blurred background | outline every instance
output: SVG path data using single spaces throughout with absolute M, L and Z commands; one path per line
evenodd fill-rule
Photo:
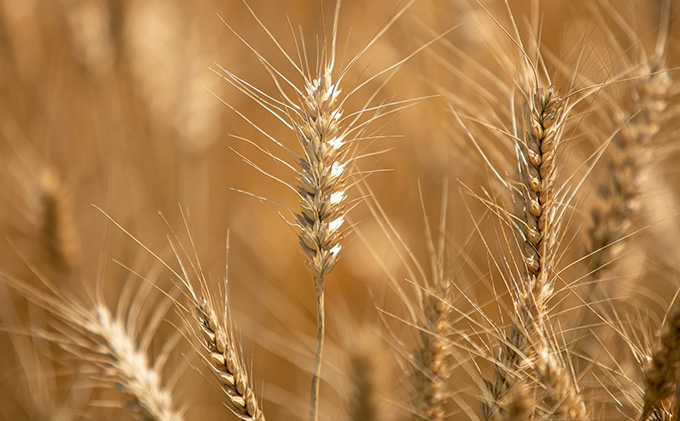
M 5 0 L 0 3 L 0 264 L 4 275 L 38 286 L 38 274 L 86 301 L 101 287 L 106 304 L 115 309 L 125 288 L 135 289 L 145 283 L 136 272 L 173 296 L 179 296 L 168 271 L 106 218 L 106 214 L 173 267 L 177 267 L 166 237 L 176 235 L 190 249 L 189 233 L 209 282 L 219 286 L 225 275 L 227 231 L 230 235 L 229 258 L 230 299 L 243 351 L 269 419 L 306 418 L 315 332 L 314 288 L 295 235 L 278 213 L 299 206 L 293 193 L 241 160 L 240 153 L 271 174 L 294 183 L 290 173 L 238 136 L 275 150 L 255 125 L 298 152 L 295 138 L 280 122 L 224 80 L 221 66 L 270 95 L 279 95 L 269 73 L 240 37 L 297 85 L 301 79 L 248 9 L 247 5 L 293 58 L 302 38 L 312 64 L 332 23 L 334 0 L 239 1 L 235 0 Z M 504 36 L 489 14 L 509 28 L 508 13 L 502 1 L 467 2 L 417 0 L 359 60 L 343 79 L 343 92 L 405 58 L 444 32 L 443 38 L 405 62 L 389 80 L 384 74 L 355 94 L 345 106 L 348 113 L 363 106 L 377 90 L 371 105 L 422 97 L 413 107 L 372 123 L 376 133 L 385 137 L 365 143 L 365 153 L 387 151 L 359 161 L 361 170 L 376 171 L 366 181 L 394 228 L 424 269 L 429 273 L 428 235 L 436 236 L 446 195 L 446 270 L 458 289 L 460 313 L 471 312 L 473 300 L 497 318 L 505 288 L 500 280 L 494 285 L 489 255 L 495 226 L 488 209 L 471 194 L 494 189 L 494 180 L 450 111 L 450 104 L 469 99 L 469 104 L 484 104 L 474 81 L 493 91 L 487 71 L 510 84 L 512 77 L 489 45 Z M 382 419 L 408 419 L 408 382 L 401 349 L 417 339 L 417 331 L 398 319 L 407 314 L 389 276 L 406 289 L 412 281 L 403 259 L 403 247 L 391 241 L 379 219 L 360 199 L 350 215 L 354 228 L 348 232 L 341 260 L 327 281 L 328 344 L 321 404 L 323 419 L 350 419 L 352 357 L 358 351 L 381 356 Z M 548 65 L 565 88 L 574 69 L 563 71 L 557 64 L 560 58 L 595 84 L 636 63 L 638 50 L 653 51 L 660 23 L 660 1 L 509 1 L 522 34 L 539 24 Z M 4 419 L 56 419 L 57 407 L 72 407 L 75 418 L 124 419 L 130 415 L 106 407 L 125 403 L 114 391 L 94 391 L 78 382 L 78 361 L 61 356 L 51 347 L 32 342 L 31 370 L 11 343 L 31 326 L 50 326 L 47 317 L 3 286 L 3 327 L 0 343 L 0 416 Z M 646 273 L 649 314 L 662 314 L 669 301 L 662 296 L 677 287 L 678 226 L 675 222 L 678 185 L 677 148 L 669 143 L 655 152 L 656 177 L 664 181 L 638 225 L 645 228 L 628 257 L 646 262 L 619 274 L 636 279 Z M 186 409 L 186 419 L 232 419 L 202 363 L 182 340 L 166 365 L 164 378 L 176 383 L 174 396 Z M 339 68 L 350 61 L 402 5 L 395 0 L 345 1 L 340 12 L 338 44 Z M 605 106 L 592 113 L 591 137 L 575 131 L 565 161 L 574 174 L 583 174 L 582 163 L 604 143 L 616 123 L 603 121 L 610 111 Z M 586 210 L 570 211 L 562 264 L 576 261 Z M 472 374 L 460 371 L 468 386 L 450 407 L 453 417 L 465 402 L 477 409 L 478 393 Z M 172 309 L 156 335 L 149 356 L 155 355 L 181 323 Z M 674 3 L 667 67 L 678 65 L 678 5 Z M 631 88 L 622 82 L 606 93 L 612 98 L 624 98 Z M 617 11 L 638 37 L 632 41 L 608 6 Z M 588 203 L 591 188 L 585 181 L 574 207 Z M 501 157 L 512 152 L 512 147 L 490 145 Z M 677 138 L 672 121 L 662 133 Z M 264 202 L 239 191 L 269 199 Z M 586 270 L 576 265 L 574 277 Z M 622 41 L 612 46 L 611 34 Z

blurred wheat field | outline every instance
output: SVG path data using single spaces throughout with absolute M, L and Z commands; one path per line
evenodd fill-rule
M 677 173 L 680 60 L 680 5 L 674 0 L 627 1 L 421 0 L 329 1 L 4 0 L 0 8 L 0 418 L 9 420 L 136 419 L 321 419 L 325 420 L 560 419 L 676 419 L 680 410 L 680 308 L 675 299 L 680 286 L 680 181 Z M 319 377 L 319 414 L 309 416 L 316 362 L 319 293 L 325 297 L 325 344 Z

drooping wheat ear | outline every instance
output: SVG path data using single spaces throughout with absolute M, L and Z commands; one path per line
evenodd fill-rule
M 203 298 L 198 298 L 195 309 L 196 316 L 203 339 L 203 346 L 208 356 L 204 358 L 223 387 L 228 399 L 230 409 L 241 419 L 248 420 L 264 421 L 264 416 L 251 385 L 239 351 L 236 347 L 232 329 L 228 322 L 221 323 L 209 301 Z
M 555 199 L 555 156 L 562 137 L 563 125 L 566 117 L 567 103 L 552 86 L 546 89 L 535 86 L 524 91 L 523 133 L 517 138 L 517 147 L 521 182 L 517 192 L 521 206 L 518 225 L 523 242 L 522 256 L 525 268 L 524 280 L 517 285 L 518 295 L 515 304 L 515 319 L 506 340 L 502 342 L 500 356 L 494 367 L 494 381 L 488 385 L 491 400 L 483 405 L 483 413 L 486 419 L 495 419 L 501 412 L 499 404 L 512 387 L 520 359 L 528 348 L 545 340 L 545 317 L 547 313 L 547 302 L 553 293 L 554 285 L 551 272 L 554 264 L 556 243 L 559 225 L 556 217 L 558 209 Z
M 200 345 L 193 348 L 210 369 L 220 383 L 228 401 L 228 407 L 235 415 L 244 420 L 264 421 L 264 416 L 252 387 L 240 350 L 234 337 L 229 297 L 229 274 L 228 270 L 229 254 L 229 238 L 227 234 L 227 264 L 222 288 L 213 288 L 208 284 L 196 252 L 196 247 L 186 214 L 180 209 L 182 217 L 191 246 L 191 255 L 181 244 L 175 233 L 172 238 L 168 238 L 169 244 L 181 269 L 179 273 L 110 217 L 111 221 L 164 266 L 173 274 L 176 285 L 185 290 L 190 305 L 184 306 L 175 301 L 186 326 Z
M 69 271 L 77 267 L 80 261 L 81 254 L 69 192 L 54 171 L 50 169 L 45 169 L 40 180 L 41 218 L 41 231 L 47 254 L 47 259 L 54 268 L 60 272 Z
M 124 321 L 120 312 L 114 317 L 107 306 L 98 300 L 92 305 L 86 304 L 45 278 L 37 274 L 47 291 L 34 287 L 22 280 L 7 276 L 2 280 L 30 301 L 48 311 L 58 320 L 56 333 L 36 330 L 34 334 L 59 346 L 76 357 L 82 362 L 96 366 L 104 375 L 97 374 L 97 383 L 103 382 L 108 389 L 115 386 L 131 397 L 130 408 L 146 419 L 161 421 L 183 421 L 182 411 L 177 410 L 171 391 L 161 383 L 161 373 L 168 353 L 176 342 L 177 336 L 163 344 L 164 351 L 151 363 L 147 356 L 150 341 L 171 304 L 170 299 L 155 304 L 149 294 L 153 287 L 151 283 L 142 286 L 128 305 L 128 319 Z M 153 314 L 145 313 L 140 309 L 145 305 L 153 304 Z M 143 333 L 134 329 L 143 323 Z M 137 336 L 142 338 L 138 343 Z
M 98 304 L 86 318 L 83 327 L 100 340 L 94 343 L 92 351 L 109 361 L 105 363 L 99 363 L 105 368 L 106 374 L 115 380 L 125 392 L 132 396 L 142 415 L 146 418 L 161 421 L 180 421 L 184 418 L 175 408 L 172 396 L 162 385 L 158 367 L 150 365 L 144 352 L 138 348 L 134 338 L 122 322 L 112 317 L 108 308 Z
M 589 265 L 598 277 L 602 276 L 602 267 L 616 257 L 622 246 L 611 246 L 625 235 L 631 222 L 630 218 L 637 204 L 637 199 L 640 193 L 640 178 L 649 161 L 651 152 L 655 147 L 655 137 L 659 131 L 672 82 L 668 73 L 662 65 L 658 64 L 645 70 L 632 95 L 629 113 L 623 113 L 620 124 L 625 124 L 619 133 L 615 135 L 608 151 L 606 162 L 609 177 L 601 180 L 596 189 L 597 194 L 595 204 L 591 210 L 588 231 L 588 239 L 586 253 L 590 256 Z
M 672 395 L 678 387 L 680 364 L 680 303 L 676 300 L 669 312 L 658 346 L 652 355 L 650 363 L 644 374 L 644 397 L 640 420 L 646 420 L 655 413 L 660 413 L 664 412 L 660 404 L 666 398 Z
M 412 400 L 414 420 L 441 420 L 445 419 L 446 387 L 446 380 L 450 373 L 450 363 L 447 359 L 449 352 L 449 342 L 447 338 L 450 332 L 448 323 L 452 310 L 451 304 L 452 291 L 450 282 L 440 282 L 434 286 L 435 291 L 424 293 L 422 297 L 424 313 L 423 325 L 419 331 L 420 341 L 419 347 L 414 351 L 414 367 L 411 376 L 411 382 L 415 393 Z

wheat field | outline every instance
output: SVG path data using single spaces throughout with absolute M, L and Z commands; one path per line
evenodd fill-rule
M 675 0 L 280 0 L 4 0 L 0 8 L 0 420 L 132 419 L 137 420 L 515 420 L 536 419 L 671 420 L 680 417 L 680 172 L 680 4 Z

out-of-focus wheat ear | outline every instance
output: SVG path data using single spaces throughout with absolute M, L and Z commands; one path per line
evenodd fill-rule
M 387 350 L 378 334 L 368 326 L 363 324 L 349 324 L 346 330 L 343 349 L 347 349 L 346 362 L 346 368 L 348 376 L 348 405 L 349 419 L 356 421 L 370 421 L 385 419 L 385 409 L 381 401 L 388 391 L 386 386 L 390 375 L 386 356 Z
M 644 397 L 640 420 L 647 420 L 655 413 L 664 412 L 660 404 L 665 399 L 671 396 L 676 390 L 678 386 L 678 371 L 680 367 L 680 302 L 675 301 L 670 310 L 657 347 L 653 353 L 649 364 L 643 376 L 644 386 Z
M 580 392 L 577 384 L 569 373 L 565 370 L 564 365 L 547 346 L 537 352 L 536 368 L 541 381 L 542 386 L 546 388 L 547 399 L 545 399 L 549 405 L 549 410 L 551 414 L 550 418 L 574 420 L 585 420 L 587 416 L 585 403 Z
M 450 330 L 447 324 L 450 320 L 452 309 L 452 291 L 451 284 L 447 282 L 441 282 L 434 286 L 435 291 L 428 291 L 422 295 L 423 302 L 424 318 L 419 331 L 420 341 L 418 348 L 413 352 L 414 366 L 411 378 L 414 393 L 412 402 L 413 408 L 413 418 L 418 421 L 425 420 L 443 420 L 446 414 L 445 405 L 448 394 L 446 390 L 446 379 L 450 376 L 449 346 L 450 342 L 448 338 Z
M 535 404 L 530 391 L 526 385 L 521 382 L 517 382 L 506 396 L 501 404 L 504 410 L 504 411 L 500 419 L 504 421 L 523 421 L 531 418 Z
M 211 303 L 204 298 L 199 298 L 195 304 L 195 310 L 203 346 L 205 352 L 204 359 L 212 370 L 213 373 L 220 382 L 228 400 L 229 407 L 235 415 L 244 420 L 254 420 L 261 421 L 265 419 L 252 387 L 251 382 L 235 341 L 229 317 L 219 319 Z
M 630 110 L 618 117 L 623 127 L 614 137 L 605 157 L 608 176 L 600 181 L 596 188 L 596 200 L 590 212 L 587 247 L 586 252 L 590 257 L 588 262 L 591 270 L 595 271 L 596 276 L 601 277 L 602 267 L 616 257 L 623 244 L 612 245 L 625 236 L 631 223 L 630 219 L 634 210 L 638 205 L 638 199 L 640 192 L 640 178 L 650 160 L 651 152 L 656 147 L 655 138 L 660 129 L 672 81 L 668 72 L 660 62 L 649 67 L 645 67 L 637 82 L 631 99 Z
M 60 273 L 69 272 L 79 266 L 81 258 L 81 252 L 69 190 L 61 181 L 56 173 L 48 168 L 43 171 L 40 181 L 41 228 L 42 239 L 45 245 L 46 257 L 55 271 Z
M 102 340 L 94 342 L 94 352 L 109 360 L 109 363 L 100 363 L 106 370 L 106 375 L 114 378 L 126 393 L 133 397 L 135 406 L 139 408 L 139 412 L 146 418 L 161 421 L 180 421 L 184 418 L 175 408 L 172 396 L 162 385 L 158 367 L 150 364 L 144 351 L 138 348 L 133 335 L 128 330 L 124 323 L 112 316 L 108 308 L 102 305 L 97 305 L 86 319 L 86 323 L 83 327 Z
M 357 421 L 363 420 L 368 421 L 378 419 L 377 414 L 375 384 L 375 372 L 371 358 L 376 356 L 366 353 L 354 353 L 350 358 L 350 365 L 352 386 L 350 408 L 350 419 Z
M 144 285 L 136 293 L 131 303 L 120 301 L 118 314 L 114 316 L 100 298 L 91 305 L 85 304 L 59 286 L 36 273 L 46 290 L 34 287 L 21 280 L 6 276 L 2 280 L 33 303 L 43 308 L 55 317 L 55 333 L 37 331 L 33 334 L 63 348 L 84 364 L 92 365 L 99 369 L 94 383 L 97 387 L 114 388 L 121 390 L 132 399 L 127 407 L 147 419 L 162 421 L 179 421 L 183 419 L 182 410 L 177 410 L 171 391 L 161 382 L 161 374 L 166 358 L 179 336 L 169 339 L 163 346 L 163 351 L 152 364 L 147 355 L 150 341 L 167 311 L 172 304 L 171 300 L 155 303 L 149 293 L 153 287 L 151 282 Z M 128 320 L 123 320 L 122 309 L 128 305 Z M 144 325 L 144 332 L 138 332 L 134 327 Z M 144 338 L 137 343 L 137 336 Z M 143 307 L 150 312 L 142 312 Z

